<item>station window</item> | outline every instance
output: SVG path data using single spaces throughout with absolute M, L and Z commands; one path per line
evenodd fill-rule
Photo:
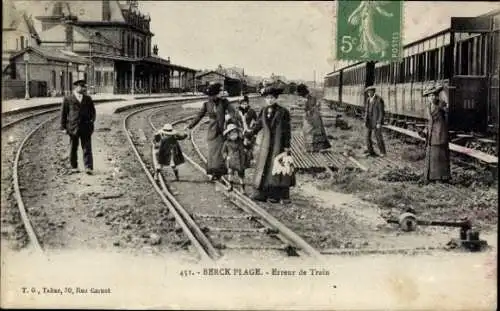
M 21 50 L 23 50 L 25 46 L 25 43 L 24 36 L 21 36 L 20 38 Z
M 96 86 L 98 87 L 102 86 L 102 73 L 100 71 L 96 71 Z
M 53 70 L 51 72 L 51 87 L 54 89 L 56 89 L 56 72 L 57 71 Z
M 108 72 L 104 72 L 103 86 L 107 86 L 108 84 Z

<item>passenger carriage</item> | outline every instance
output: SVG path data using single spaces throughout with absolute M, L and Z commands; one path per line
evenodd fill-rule
M 366 86 L 375 85 L 378 93 L 384 98 L 386 114 L 386 122 L 406 127 L 414 123 L 423 123 L 428 118 L 425 100 L 422 96 L 422 91 L 426 86 L 437 82 L 444 85 L 444 90 L 440 95 L 443 100 L 448 103 L 448 116 L 449 128 L 454 132 L 464 132 L 477 135 L 496 134 L 498 130 L 498 105 L 500 34 L 500 9 L 475 18 L 451 18 L 451 27 L 404 46 L 402 59 L 398 62 L 359 62 L 349 64 L 325 76 L 324 97 L 331 107 L 338 107 L 359 114 L 363 111 L 365 95 L 363 91 Z

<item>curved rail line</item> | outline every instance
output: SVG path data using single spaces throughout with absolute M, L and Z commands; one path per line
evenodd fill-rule
M 157 108 L 146 107 L 130 113 L 123 119 L 123 129 L 135 155 L 149 180 L 152 185 L 161 198 L 163 202 L 167 207 L 174 217 L 176 221 L 180 226 L 200 255 L 202 260 L 212 260 L 214 255 L 210 253 L 198 239 L 196 235 L 192 231 L 193 228 L 183 219 L 178 209 L 179 206 L 170 200 L 171 194 L 167 197 L 164 190 L 159 187 L 152 176 L 133 141 L 132 136 L 127 126 L 127 121 L 133 116 L 144 111 Z
M 28 119 L 53 112 L 59 111 L 61 109 L 59 108 L 52 108 L 54 109 L 42 110 L 44 111 L 34 113 L 20 118 L 12 121 L 8 123 L 2 125 L 1 129 L 4 130 Z
M 25 137 L 18 148 L 13 164 L 13 172 L 12 174 L 13 178 L 14 194 L 15 198 L 21 217 L 23 224 L 31 242 L 38 253 L 43 253 L 43 249 L 39 241 L 35 231 L 32 225 L 26 210 L 22 197 L 19 184 L 18 167 L 21 154 L 26 143 L 41 127 L 57 118 L 57 115 L 44 121 L 31 130 Z M 40 115 L 47 113 L 47 111 L 32 115 L 19 119 L 10 123 L 11 125 L 16 124 L 24 120 Z M 2 126 L 2 130 L 4 129 Z
M 285 243 L 289 247 L 288 251 L 291 251 L 290 247 L 294 249 L 292 253 L 296 253 L 299 249 L 303 255 L 320 258 L 321 254 L 291 230 L 286 227 L 280 222 L 265 211 L 243 194 L 236 190 L 228 192 L 228 183 L 226 179 L 223 179 L 224 184 L 217 182 L 220 187 L 225 189 L 233 204 L 244 210 L 248 215 L 247 219 L 253 219 L 265 226 L 255 231 L 264 232 L 269 231 L 275 233 L 275 236 Z M 164 193 L 193 231 L 193 235 L 195 235 L 213 259 L 220 257 L 220 255 L 207 237 L 192 218 L 190 214 L 185 210 L 168 189 L 164 179 L 160 174 L 159 182 Z M 198 170 L 206 175 L 206 170 L 200 166 L 197 162 L 188 155 L 184 153 L 185 159 L 193 165 Z M 156 112 L 163 108 L 159 108 L 149 115 L 148 120 L 150 125 L 153 130 L 157 130 L 151 119 Z M 195 116 L 191 116 L 172 122 L 172 125 L 187 122 Z M 195 149 L 202 159 L 204 159 L 203 155 L 199 152 L 199 149 Z M 153 156 L 153 161 L 155 168 L 157 164 L 155 157 Z M 152 154 L 154 155 L 154 146 L 152 145 Z M 237 231 L 239 230 L 227 229 L 227 231 Z M 240 231 L 245 232 L 245 230 Z
M 322 257 L 321 253 L 304 240 L 298 235 L 274 217 L 237 189 L 227 192 L 231 198 L 240 203 L 239 207 L 246 211 L 249 215 L 255 215 L 266 224 L 267 227 L 273 229 L 278 232 L 277 237 L 286 243 L 310 257 L 318 259 Z M 191 137 L 191 142 L 198 156 L 206 163 L 206 159 L 197 145 L 194 140 L 194 134 Z M 206 170 L 204 169 L 191 158 L 184 154 L 185 158 L 192 163 L 197 169 L 206 174 Z M 218 184 L 227 190 L 229 182 L 224 176 L 222 179 L 224 184 L 217 181 Z M 193 133 L 198 127 L 198 126 L 193 129 Z M 181 123 L 179 120 L 177 123 Z

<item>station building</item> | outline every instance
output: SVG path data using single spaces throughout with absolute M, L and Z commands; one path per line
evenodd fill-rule
M 10 32 L 18 34 L 23 31 L 36 41 L 28 46 L 17 45 L 16 49 L 10 49 L 11 53 L 3 58 L 3 78 L 20 81 L 24 79 L 22 72 L 18 72 L 20 52 L 33 53 L 40 57 L 41 55 L 50 56 L 52 50 L 59 60 L 67 62 L 67 71 L 62 70 L 59 65 L 47 70 L 49 74 L 40 76 L 45 78 L 47 93 L 60 95 L 71 90 L 71 84 L 62 86 L 58 77 L 64 75 L 74 77 L 81 73 L 87 79 L 90 93 L 103 93 L 126 94 L 194 91 L 194 80 L 196 70 L 183 66 L 172 64 L 169 59 L 158 56 L 159 48 L 151 45 L 153 34 L 150 29 L 150 17 L 139 12 L 137 1 L 123 1 L 104 0 L 100 1 L 51 1 L 36 3 L 44 6 L 43 13 L 33 17 L 41 23 L 41 31 L 34 36 L 29 32 L 35 29 L 20 17 L 16 18 L 21 21 L 16 23 L 11 22 L 17 30 Z M 6 23 L 4 22 L 4 35 L 6 30 Z M 14 10 L 12 3 L 8 0 L 10 6 Z M 9 46 L 14 44 L 11 38 Z M 73 78 L 67 78 L 63 81 L 69 81 Z M 31 19 L 22 17 L 27 21 Z

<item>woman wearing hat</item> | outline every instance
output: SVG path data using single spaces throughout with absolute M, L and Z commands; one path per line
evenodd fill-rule
M 450 158 L 449 145 L 448 128 L 446 118 L 445 103 L 439 99 L 439 94 L 443 88 L 442 86 L 434 86 L 436 87 L 431 87 L 424 91 L 422 95 L 428 98 L 429 104 L 429 117 L 427 129 L 425 134 L 426 138 L 426 154 L 425 161 L 424 182 L 436 181 L 447 182 L 451 179 L 450 166 Z
M 277 101 L 279 96 L 283 90 L 275 87 L 266 87 L 263 92 L 267 105 L 266 107 L 262 109 L 252 131 L 246 133 L 249 135 L 255 135 L 262 130 L 262 136 L 259 151 L 256 160 L 256 167 L 254 177 L 254 185 L 257 191 L 253 198 L 254 200 L 264 201 L 268 200 L 273 203 L 281 201 L 285 203 L 289 201 L 289 188 L 295 185 L 295 178 L 293 174 L 289 175 L 273 174 L 273 167 L 275 164 L 275 159 L 284 155 L 282 154 L 290 155 L 291 131 L 290 113 L 287 109 L 279 105 Z
M 306 85 L 300 83 L 297 87 L 297 94 L 305 100 L 305 113 L 303 121 L 303 133 L 307 152 L 316 152 L 332 147 L 328 140 L 327 135 L 322 120 L 320 112 L 320 106 L 318 103 L 316 98 L 311 95 Z
M 207 164 L 207 173 L 212 180 L 218 179 L 227 172 L 226 166 L 221 152 L 224 141 L 223 133 L 225 124 L 225 115 L 230 109 L 229 103 L 227 99 L 222 99 L 219 95 L 222 91 L 222 85 L 219 83 L 211 83 L 208 88 L 207 93 L 208 97 L 208 101 L 203 103 L 202 107 L 197 115 L 187 128 L 190 130 L 198 124 L 206 114 L 209 118 L 207 134 L 208 149 Z

